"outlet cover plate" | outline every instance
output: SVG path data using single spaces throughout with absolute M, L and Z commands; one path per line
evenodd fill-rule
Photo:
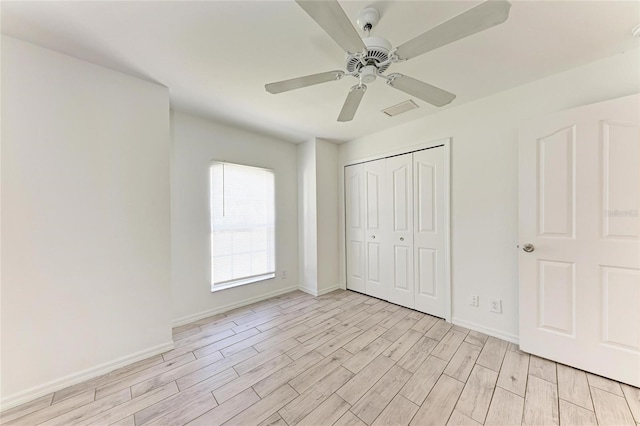
M 502 313 L 502 309 L 501 300 L 499 299 L 490 299 L 490 311 L 496 313 L 500 314 Z

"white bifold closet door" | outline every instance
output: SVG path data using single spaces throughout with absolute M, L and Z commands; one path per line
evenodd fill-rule
M 413 244 L 414 240 L 413 205 L 413 168 L 412 153 L 388 158 L 385 161 L 387 170 L 386 177 L 386 192 L 389 196 L 388 204 L 390 216 L 388 222 L 388 245 L 390 253 L 385 261 L 391 269 L 389 279 L 389 289 L 388 300 L 392 302 L 406 307 L 413 308 L 415 302 Z
M 364 172 L 365 192 L 364 196 L 365 214 L 365 269 L 365 290 L 366 294 L 386 300 L 388 299 L 389 268 L 388 262 L 389 256 L 388 238 L 389 234 L 386 225 L 388 218 L 388 208 L 389 198 L 385 186 L 386 165 L 384 160 L 368 162 L 364 164 Z
M 345 222 L 345 248 L 347 261 L 346 266 L 348 288 L 355 291 L 366 293 L 365 280 L 365 252 L 364 231 L 365 227 L 364 210 L 364 164 L 357 164 L 345 168 L 345 204 L 347 216 Z
M 347 288 L 444 318 L 446 308 L 444 294 L 445 276 L 444 235 L 444 147 L 429 149 L 345 167 L 346 251 Z
M 440 147 L 416 152 L 413 155 L 414 179 L 415 185 L 414 236 L 415 275 L 416 279 L 415 309 L 440 317 L 445 317 L 446 306 L 445 293 L 445 257 L 444 194 L 444 147 Z

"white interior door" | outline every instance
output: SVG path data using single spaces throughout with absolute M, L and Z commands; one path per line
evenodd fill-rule
M 386 179 L 389 208 L 390 234 L 388 240 L 390 247 L 391 264 L 389 292 L 389 301 L 410 308 L 414 308 L 415 302 L 413 263 L 413 178 L 412 153 L 386 158 Z
M 385 190 L 385 159 L 364 163 L 365 207 L 365 281 L 365 293 L 372 296 L 387 300 L 389 284 L 388 273 L 389 269 L 388 231 L 387 218 L 388 194 Z
M 365 244 L 364 240 L 365 232 L 364 209 L 365 204 L 364 181 L 364 168 L 363 164 L 357 164 L 351 166 L 345 167 L 345 202 L 346 214 L 345 218 L 346 254 L 347 262 L 346 260 L 347 289 L 365 293 Z
M 414 190 L 415 195 L 414 218 L 414 245 L 415 283 L 416 287 L 415 296 L 415 309 L 440 317 L 445 317 L 446 313 L 445 280 L 445 241 L 444 206 L 445 200 L 444 187 L 444 146 L 413 152 Z
M 522 350 L 640 387 L 640 210 L 640 97 L 635 95 L 567 111 L 524 123 L 520 135 L 520 249 L 519 260 L 520 300 L 520 346 Z

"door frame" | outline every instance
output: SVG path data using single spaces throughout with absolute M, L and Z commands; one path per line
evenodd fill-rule
M 445 302 L 445 320 L 450 323 L 452 322 L 452 302 L 451 279 L 451 210 L 450 206 L 451 156 L 451 148 L 452 138 L 448 137 L 405 147 L 358 159 L 348 161 L 340 163 L 339 190 L 342 194 L 340 218 L 341 222 L 340 227 L 340 251 L 341 279 L 340 288 L 346 290 L 347 275 L 346 254 L 346 195 L 344 189 L 344 185 L 345 167 L 353 165 L 377 160 L 442 146 L 444 150 L 444 204 L 443 208 L 444 220 L 445 254 L 444 265 L 445 263 L 445 292 L 444 296 Z

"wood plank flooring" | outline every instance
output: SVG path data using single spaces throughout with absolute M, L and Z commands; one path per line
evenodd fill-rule
M 371 297 L 347 291 L 336 291 L 318 298 L 297 291 L 174 328 L 175 349 L 0 413 L 0 424 L 10 426 L 47 425 L 186 425 L 299 426 L 330 425 L 585 425 L 640 426 L 640 390 L 518 351 L 517 346 Z

